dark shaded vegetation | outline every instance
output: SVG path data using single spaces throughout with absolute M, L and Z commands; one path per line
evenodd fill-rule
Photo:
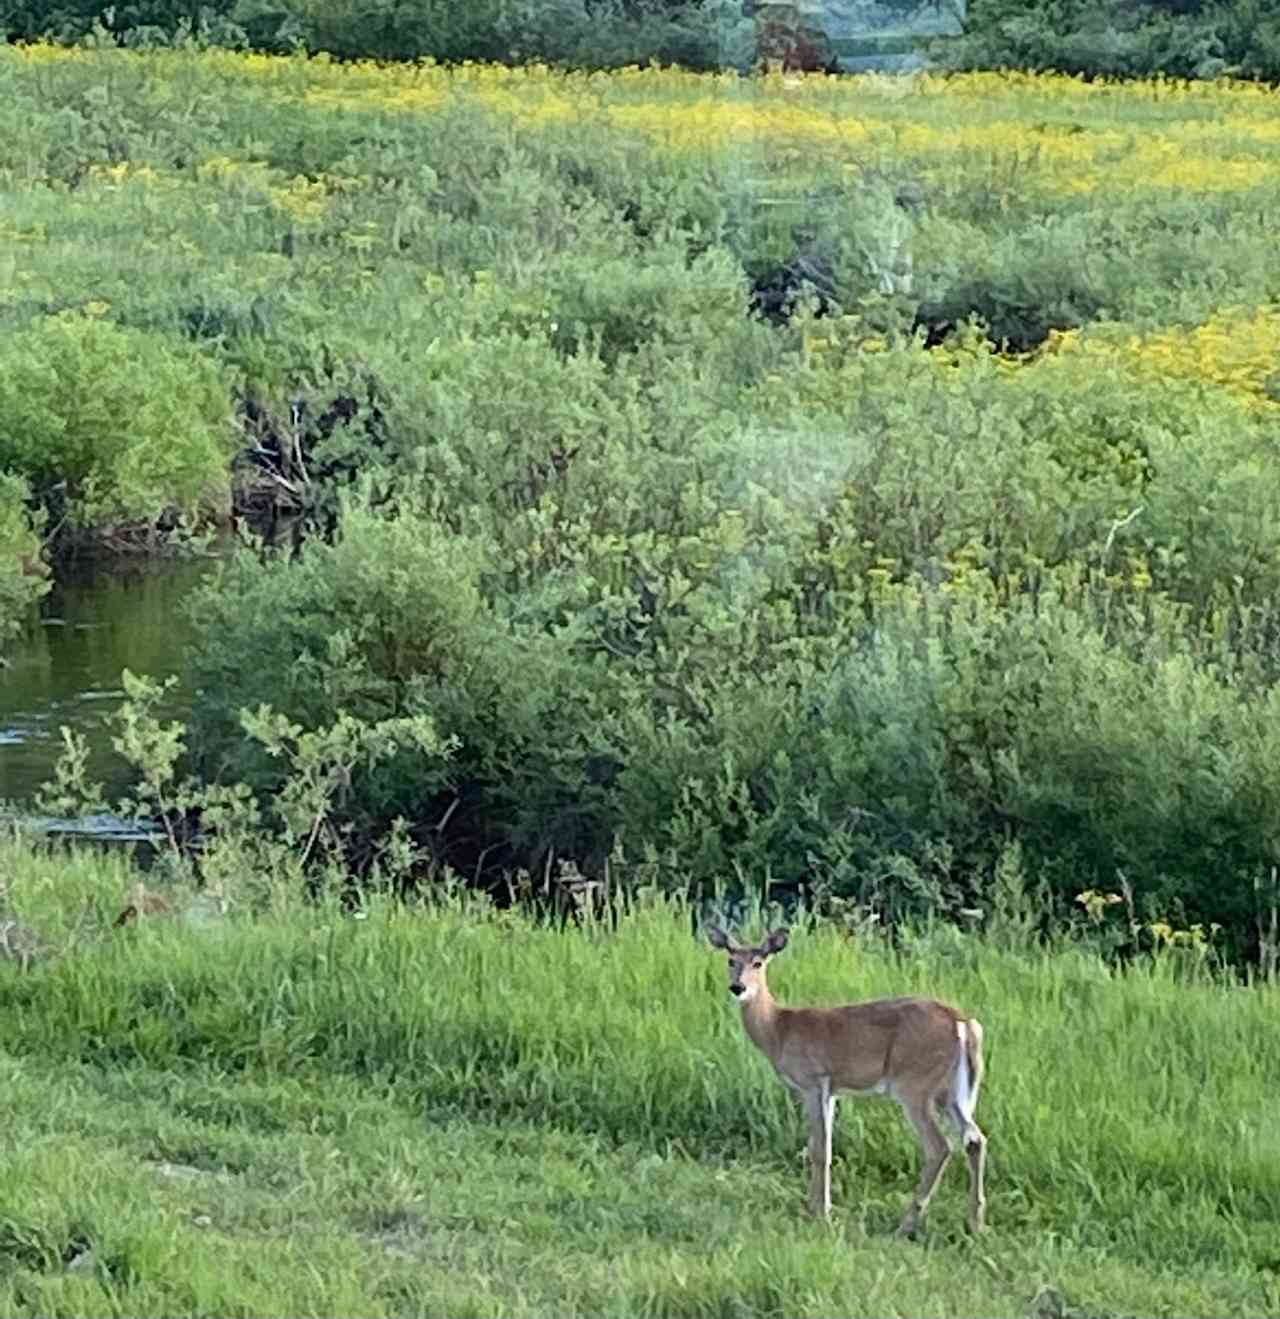
M 580 68 L 613 68 L 652 61 L 695 69 L 749 68 L 759 60 L 783 59 L 790 68 L 835 71 L 834 52 L 824 33 L 811 25 L 790 23 L 781 5 L 755 11 L 741 0 L 467 0 L 415 0 L 410 5 L 384 0 L 356 5 L 339 0 L 143 0 L 108 6 L 97 0 L 0 0 L 0 28 L 11 41 L 88 40 L 142 47 L 191 40 L 278 53 L 302 49 L 346 60 L 547 61 Z M 945 68 L 1022 68 L 1113 78 L 1163 76 L 1180 80 L 1230 76 L 1280 81 L 1280 17 L 1270 0 L 969 0 L 963 37 L 920 43 Z
M 654 61 L 697 69 L 745 66 L 753 59 L 754 33 L 739 0 L 466 0 L 416 0 L 409 5 L 386 0 L 355 4 L 334 0 L 214 0 L 194 5 L 183 0 L 148 0 L 108 6 L 97 0 L 0 0 L 0 29 L 12 41 L 93 39 L 138 48 L 192 39 L 228 47 L 287 53 L 300 48 L 346 60 L 435 60 L 443 63 L 549 61 L 573 66 L 605 68 Z
M 1161 75 L 1173 79 L 1202 79 L 1226 76 L 1280 82 L 1280 12 L 1270 0 L 969 0 L 965 36 L 930 48 L 944 68 L 1010 68 L 1060 72 L 1094 78 L 1135 78 Z

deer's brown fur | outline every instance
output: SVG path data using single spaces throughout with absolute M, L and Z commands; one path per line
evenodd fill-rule
M 975 1233 L 984 1227 L 986 1138 L 973 1118 L 983 1074 L 982 1025 L 946 1003 L 926 997 L 896 997 L 834 1007 L 784 1007 L 773 998 L 767 982 L 767 961 L 787 944 L 789 932 L 779 928 L 758 946 L 737 945 L 718 927 L 708 930 L 711 945 L 729 953 L 730 989 L 739 999 L 744 1027 L 751 1041 L 766 1055 L 785 1083 L 802 1098 L 809 1123 L 811 1172 L 810 1209 L 821 1218 L 829 1215 L 832 1125 L 837 1091 L 883 1095 L 897 1100 L 918 1135 L 924 1157 L 920 1180 L 898 1231 L 913 1236 L 924 1221 L 928 1205 L 952 1153 L 939 1119 L 943 1114 L 959 1131 L 966 1155 L 970 1182 L 969 1226 Z

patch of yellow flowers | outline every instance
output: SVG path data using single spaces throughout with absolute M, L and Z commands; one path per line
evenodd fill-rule
M 302 224 L 323 218 L 329 211 L 334 193 L 355 185 L 353 180 L 337 176 L 287 177 L 265 162 L 214 155 L 197 164 L 195 169 L 200 181 L 215 183 L 238 205 L 270 205 Z M 143 186 L 151 192 L 172 193 L 183 189 L 188 181 L 177 172 L 157 169 L 148 165 L 123 162 L 110 166 L 90 166 L 88 178 L 100 188 L 110 191 L 134 184 Z
M 314 179 L 298 176 L 283 180 L 279 173 L 264 162 L 239 160 L 228 157 L 212 157 L 198 166 L 201 177 L 219 182 L 230 191 L 245 197 L 260 196 L 296 221 L 303 223 L 321 218 L 328 212 L 330 204 L 330 186 L 323 176 Z
M 1111 82 L 1013 72 L 895 78 L 872 74 L 841 78 L 772 74 L 751 79 L 635 67 L 607 73 L 564 73 L 540 66 L 337 63 L 326 57 L 285 57 L 217 51 L 127 52 L 36 45 L 0 48 L 0 77 L 14 81 L 45 66 L 53 77 L 78 62 L 90 73 L 137 70 L 149 79 L 199 80 L 225 94 L 270 104 L 303 104 L 322 114 L 433 116 L 453 106 L 472 106 L 531 130 L 568 125 L 577 133 L 622 135 L 661 155 L 692 154 L 710 161 L 774 154 L 780 171 L 807 170 L 817 177 L 876 158 L 906 164 L 926 180 L 978 182 L 1023 193 L 1067 194 L 1107 189 L 1158 189 L 1205 193 L 1258 188 L 1280 182 L 1280 117 L 1274 113 L 1274 93 L 1258 84 L 1234 82 Z M 1068 353 L 1108 358 L 1144 372 L 1201 380 L 1230 391 L 1255 409 L 1280 408 L 1280 308 L 1223 311 L 1202 326 L 1138 335 L 1100 326 L 1053 336 L 1039 353 L 1000 365 L 1011 370 Z M 217 156 L 193 167 L 202 181 L 216 183 L 237 205 L 270 205 L 303 225 L 326 217 L 337 194 L 361 181 L 334 177 L 288 177 L 260 161 Z M 106 190 L 135 185 L 169 193 L 185 183 L 172 173 L 126 163 L 91 167 L 91 181 Z
M 46 45 L 0 48 L 0 66 L 146 61 L 149 70 L 181 79 L 206 77 L 224 84 L 225 93 L 305 105 L 336 113 L 433 115 L 452 105 L 470 104 L 534 130 L 543 125 L 568 124 L 583 132 L 639 136 L 661 154 L 785 149 L 820 174 L 852 155 L 903 160 L 927 178 L 973 177 L 975 169 L 1022 191 L 1060 195 L 1113 188 L 1218 192 L 1251 189 L 1280 182 L 1280 117 L 1274 114 L 1274 94 L 1257 84 L 1225 81 L 1086 82 L 1080 78 L 1010 72 L 895 78 L 872 74 L 841 78 L 772 74 L 757 78 L 632 68 L 606 73 L 564 73 L 541 66 L 394 64 L 223 52 L 139 52 L 78 50 Z
M 1139 372 L 1196 380 L 1228 390 L 1254 410 L 1280 410 L 1280 307 L 1271 306 L 1254 310 L 1224 309 L 1203 324 L 1189 329 L 1171 328 L 1143 335 L 1123 334 L 1094 326 L 1086 333 L 1076 330 L 1052 335 L 1042 351 L 1043 356 L 1074 354 L 1120 362 Z

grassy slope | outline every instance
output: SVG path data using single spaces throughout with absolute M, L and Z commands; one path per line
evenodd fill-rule
M 614 934 L 562 931 L 455 907 L 415 914 L 374 908 L 361 923 L 322 910 L 236 920 L 209 933 L 155 926 L 99 944 L 91 933 L 127 878 L 114 862 L 49 860 L 8 849 L 13 905 L 47 931 L 89 902 L 80 954 L 26 974 L 0 966 L 0 1085 L 10 1117 L 0 1138 L 0 1314 L 1020 1314 L 1057 1305 L 1079 1314 L 1261 1314 L 1280 1305 L 1275 1238 L 1280 1208 L 1280 1126 L 1269 1098 L 1280 1070 L 1274 993 L 1179 984 L 1166 966 L 1113 975 L 1085 953 L 1023 954 L 940 933 L 919 940 L 902 959 L 827 931 L 801 932 L 774 972 L 781 997 L 834 999 L 919 988 L 953 997 L 987 1023 L 990 1073 L 979 1114 L 992 1139 L 990 1231 L 976 1247 L 962 1235 L 964 1175 L 948 1171 L 924 1245 L 902 1245 L 889 1236 L 915 1174 L 915 1154 L 900 1118 L 887 1103 L 846 1103 L 839 1122 L 833 1226 L 803 1218 L 803 1131 L 781 1087 L 746 1045 L 724 986 L 723 961 L 692 940 L 688 916 L 665 907 L 634 912 Z

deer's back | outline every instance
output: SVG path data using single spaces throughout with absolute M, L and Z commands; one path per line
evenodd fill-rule
M 954 1063 L 959 1039 L 957 1023 L 966 1019 L 953 1007 L 932 999 L 904 996 L 835 1007 L 785 1009 L 780 1013 L 781 1041 L 778 1069 L 802 1088 L 807 1088 L 826 1075 L 835 1089 L 894 1093 L 900 1082 L 910 1084 L 945 1076 Z

